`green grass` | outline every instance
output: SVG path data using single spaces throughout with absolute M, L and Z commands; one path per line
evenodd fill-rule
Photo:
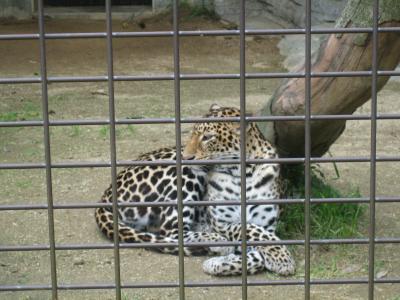
M 100 128 L 99 132 L 100 136 L 104 139 L 108 137 L 109 131 L 109 126 L 107 125 L 102 125 Z
M 127 124 L 129 125 L 120 125 L 116 127 L 116 133 L 117 137 L 124 137 L 128 136 L 133 135 L 136 133 L 136 129 L 133 125 Z M 100 127 L 99 132 L 100 136 L 104 139 L 108 137 L 109 135 L 110 129 L 108 125 L 104 125 Z
M 315 239 L 344 238 L 360 236 L 359 226 L 361 218 L 365 209 L 365 205 L 350 203 L 323 203 L 319 204 L 312 204 L 310 222 L 311 238 Z M 304 204 L 289 204 L 281 206 L 284 210 L 280 218 L 277 230 L 280 237 L 285 238 L 301 238 L 304 234 L 305 229 Z M 318 169 L 313 168 L 311 174 L 311 198 L 327 198 L 327 199 L 347 197 L 351 198 L 360 197 L 360 192 L 356 189 L 346 193 L 340 191 L 326 183 L 322 173 Z M 294 166 L 284 169 L 284 178 L 287 179 L 287 189 L 286 193 L 288 198 L 304 198 L 305 194 L 304 187 L 304 175 L 303 166 Z
M 323 262 L 315 265 L 312 265 L 310 270 L 311 272 L 311 278 L 319 278 L 317 279 L 326 278 L 336 278 L 341 275 L 341 271 L 338 267 L 338 265 L 339 257 L 335 256 L 333 256 L 333 257 L 325 259 Z
M 78 125 L 74 126 L 73 125 L 70 129 L 70 134 L 68 134 L 72 137 L 77 137 L 81 135 L 82 133 L 82 128 Z
M 26 189 L 32 187 L 33 185 L 31 180 L 19 180 L 15 183 L 18 188 L 22 189 Z
M 41 117 L 40 106 L 37 105 L 30 101 L 25 101 L 22 106 L 20 110 L 16 111 L 12 111 L 8 112 L 0 113 L 0 121 L 13 121 L 34 120 L 39 120 Z
M 185 18 L 185 19 L 189 20 L 196 17 L 202 17 L 209 20 L 220 20 L 220 16 L 213 10 L 208 8 L 204 5 L 193 5 L 189 3 L 186 1 L 181 1 L 179 5 L 180 9 L 183 14 L 181 13 Z
M 122 300 L 138 300 L 142 299 L 140 297 L 136 295 L 132 295 L 132 296 L 125 294 L 127 293 L 122 292 L 121 295 Z
M 192 6 L 188 9 L 190 9 L 190 13 L 189 17 L 193 18 L 194 17 L 202 17 L 211 20 L 219 20 L 220 18 L 218 14 L 216 14 L 214 10 L 211 10 L 204 6 L 196 5 L 198 6 Z

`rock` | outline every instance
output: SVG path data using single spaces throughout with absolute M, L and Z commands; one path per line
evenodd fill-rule
M 82 259 L 78 258 L 79 259 L 74 259 L 73 265 L 77 266 L 82 265 L 86 264 L 84 263 L 86 262 Z
M 360 271 L 362 267 L 359 265 L 350 265 L 345 268 L 344 268 L 342 272 L 347 274 L 350 273 L 354 273 Z
M 305 265 L 305 260 L 303 259 L 304 260 L 300 260 L 298 263 L 299 267 L 304 267 Z
M 223 19 L 220 19 L 220 23 L 223 25 L 231 25 L 231 22 L 227 21 Z
M 266 25 L 273 24 L 280 27 L 290 25 L 298 27 L 303 27 L 305 18 L 305 2 L 298 0 L 247 0 L 246 7 L 247 26 L 251 28 L 272 28 Z M 348 0 L 312 0 L 312 12 L 311 16 L 313 25 L 318 25 L 322 23 L 334 23 L 339 16 Z M 239 23 L 239 15 L 240 7 L 236 1 L 214 1 L 214 8 L 217 14 L 222 17 L 221 24 L 227 24 L 229 21 Z
M 254 36 L 246 36 L 245 39 L 246 42 L 249 42 L 254 41 Z
M 100 90 L 92 91 L 91 94 L 94 95 L 103 95 L 107 96 L 109 94 L 103 89 L 98 89 Z
M 376 278 L 379 279 L 386 277 L 388 273 L 388 270 L 381 270 L 383 271 L 379 271 L 376 275 Z
M 291 70 L 295 69 L 299 65 L 303 64 L 305 60 L 305 37 L 301 35 L 286 35 L 278 44 L 279 51 L 282 56 L 286 57 L 283 63 L 286 69 Z M 319 35 L 312 35 L 312 46 L 311 44 L 312 57 L 311 59 L 313 63 L 316 59 L 316 55 L 313 55 L 319 49 L 320 45 L 327 36 Z
M 400 80 L 400 76 L 392 76 L 390 79 L 390 81 L 395 81 L 399 82 Z M 395 70 L 396 72 L 400 72 L 400 63 L 397 68 Z
M 267 69 L 271 66 L 270 65 L 266 63 L 259 62 L 257 63 L 252 64 L 252 67 L 255 68 Z

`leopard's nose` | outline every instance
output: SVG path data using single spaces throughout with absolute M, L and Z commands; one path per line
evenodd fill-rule
M 195 157 L 195 155 L 185 154 L 187 155 L 183 154 L 182 157 L 183 160 L 193 160 Z

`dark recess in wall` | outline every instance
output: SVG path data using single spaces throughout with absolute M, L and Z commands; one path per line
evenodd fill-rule
M 104 6 L 105 1 L 103 0 L 44 0 L 44 4 L 48 6 Z M 112 5 L 152 5 L 152 0 L 112 0 Z

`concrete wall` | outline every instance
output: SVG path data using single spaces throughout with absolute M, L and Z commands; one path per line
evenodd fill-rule
M 0 0 L 0 18 L 7 18 L 24 19 L 31 18 L 33 14 L 33 0 Z

